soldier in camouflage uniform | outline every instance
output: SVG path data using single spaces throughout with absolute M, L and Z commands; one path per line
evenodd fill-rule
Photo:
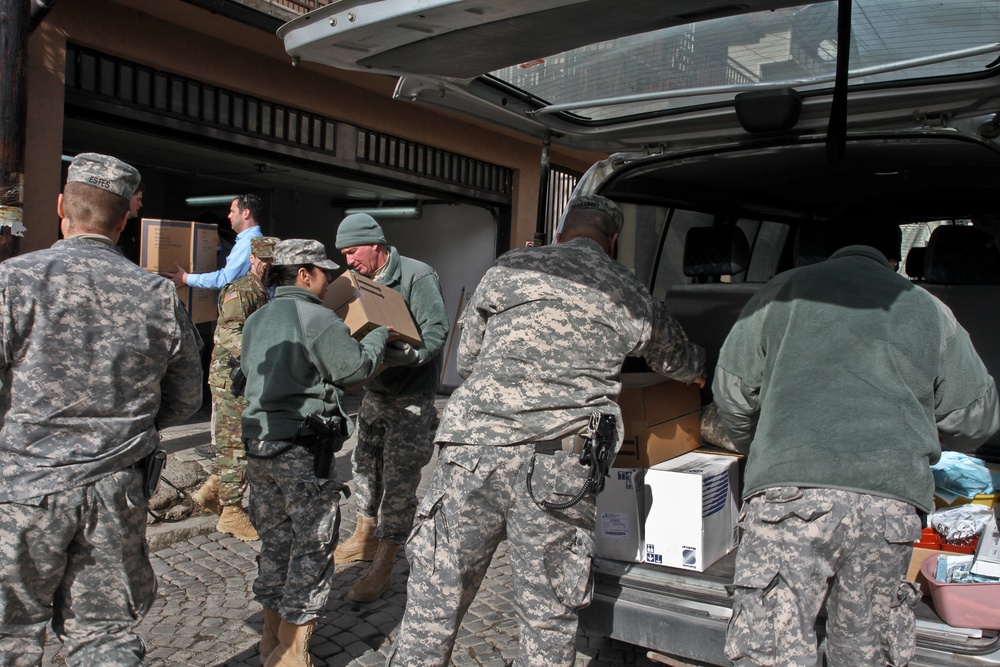
M 313 240 L 289 239 L 275 245 L 273 263 L 265 275 L 264 286 L 276 286 L 274 300 L 248 318 L 244 327 L 242 364 L 246 377 L 247 408 L 243 413 L 242 428 L 247 450 L 251 516 L 262 540 L 254 595 L 264 608 L 264 629 L 260 647 L 261 662 L 268 667 L 298 667 L 311 665 L 307 641 L 329 597 L 334 570 L 332 559 L 339 525 L 339 498 L 344 485 L 332 477 L 333 469 L 316 471 L 316 457 L 332 443 L 305 420 L 311 414 L 323 419 L 344 416 L 341 405 L 342 389 L 365 381 L 380 365 L 390 331 L 382 326 L 367 334 L 361 342 L 353 340 L 345 323 L 321 303 L 337 265 L 327 258 L 322 244 Z
M 449 399 L 436 438 L 440 446 L 433 480 L 417 511 L 417 523 L 407 545 L 410 571 L 406 611 L 386 665 L 448 666 L 460 622 L 475 596 L 500 540 L 508 539 L 520 633 L 517 667 L 566 667 L 574 664 L 578 611 L 589 603 L 596 509 L 593 495 L 566 509 L 543 509 L 530 498 L 526 479 L 531 469 L 533 496 L 557 503 L 578 494 L 590 471 L 568 447 L 585 431 L 595 410 L 617 418 L 616 448 L 623 439 L 620 411 L 615 401 L 621 386 L 616 377 L 626 356 L 644 356 L 654 370 L 682 381 L 704 384 L 704 353 L 629 270 L 611 258 L 623 217 L 616 204 L 600 196 L 571 199 L 557 245 L 508 251 L 487 272 L 461 317 L 462 333 L 458 353 L 460 374 L 467 379 Z
M 899 226 L 861 220 L 844 223 L 836 252 L 827 261 L 779 274 L 749 301 L 722 347 L 712 388 L 724 430 L 739 449 L 747 454 L 741 539 L 734 578 L 734 601 L 725 652 L 735 665 L 792 665 L 812 667 L 820 662 L 815 624 L 824 602 L 827 610 L 825 652 L 829 665 L 859 667 L 906 665 L 915 650 L 914 605 L 921 599 L 918 587 L 904 578 L 912 548 L 922 529 L 920 513 L 934 511 L 931 466 L 941 455 L 941 442 L 950 448 L 972 450 L 1000 427 L 996 387 L 962 327 L 940 301 L 895 272 L 900 250 Z
M 351 214 L 338 227 L 336 242 L 351 269 L 400 292 L 412 315 L 422 339 L 415 347 L 398 340 L 388 347 L 385 354 L 387 369 L 367 383 L 358 416 L 359 426 L 358 443 L 352 454 L 352 468 L 358 512 L 357 528 L 353 536 L 336 549 L 336 561 L 373 560 L 372 564 L 346 595 L 351 601 L 368 602 L 376 600 L 390 587 L 396 553 L 411 531 L 417 503 L 416 493 L 422 469 L 432 458 L 437 417 L 434 401 L 440 382 L 442 363 L 440 352 L 448 334 L 449 326 L 437 274 L 428 264 L 400 255 L 395 247 L 387 245 L 383 230 L 369 214 Z
M 246 318 L 268 302 L 270 295 L 261 282 L 261 276 L 271 261 L 274 245 L 280 240 L 274 237 L 255 237 L 251 240 L 250 273 L 230 283 L 221 290 L 218 302 L 219 315 L 208 379 L 213 401 L 215 442 L 218 452 L 213 462 L 214 475 L 191 497 L 204 509 L 221 513 L 216 529 L 245 541 L 258 539 L 258 535 L 242 507 L 246 483 L 245 477 L 246 457 L 241 434 L 241 416 L 247 404 L 244 396 L 233 396 L 230 359 L 238 363 L 240 359 L 242 332 Z
M 63 644 L 67 665 L 142 666 L 146 647 L 132 629 L 154 601 L 156 585 L 146 546 L 145 464 L 159 444 L 158 429 L 180 423 L 201 406 L 200 341 L 171 282 L 138 267 L 113 249 L 129 213 L 129 200 L 139 180 L 138 170 L 112 157 L 91 153 L 77 155 L 70 164 L 66 186 L 57 206 L 64 238 L 48 249 L 9 259 L 0 265 L 0 377 L 11 384 L 11 403 L 0 431 L 0 633 L 0 666 L 40 665 L 48 624 Z

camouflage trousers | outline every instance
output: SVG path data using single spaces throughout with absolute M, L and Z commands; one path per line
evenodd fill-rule
M 733 613 L 727 634 L 726 653 L 735 665 L 790 666 L 814 667 L 819 661 L 815 623 L 825 599 L 827 612 L 825 649 L 827 664 L 834 667 L 905 666 L 915 651 L 915 621 L 913 609 L 921 597 L 918 587 L 904 579 L 913 543 L 921 534 L 921 522 L 914 507 L 902 501 L 841 490 L 775 487 L 747 500 L 739 523 L 743 531 L 736 564 Z
M 243 410 L 248 406 L 246 399 L 234 397 L 228 388 L 211 386 L 213 406 L 213 432 L 217 453 L 212 466 L 213 472 L 220 477 L 219 500 L 221 505 L 241 505 L 247 484 L 246 479 L 247 458 L 241 436 L 242 432 L 241 419 Z
M 591 602 L 591 563 L 594 550 L 595 501 L 591 495 L 564 511 L 543 511 L 529 497 L 525 480 L 532 457 L 536 458 L 531 484 L 536 498 L 559 503 L 578 493 L 588 472 L 572 454 L 534 455 L 533 445 L 497 446 L 441 445 L 432 483 L 417 511 L 417 523 L 405 547 L 410 566 L 405 613 L 386 666 L 448 666 L 461 621 L 477 593 L 500 541 L 507 538 L 516 598 L 513 602 L 519 622 L 519 644 L 515 667 L 568 667 L 574 664 L 579 610 Z
M 0 666 L 40 666 L 48 624 L 62 643 L 67 666 L 142 666 L 146 647 L 133 629 L 155 600 L 156 580 L 150 562 L 145 538 L 147 502 L 143 494 L 142 472 L 131 467 L 87 485 L 27 500 L 0 503 L 0 654 Z
M 352 454 L 352 468 L 357 511 L 366 517 L 378 519 L 375 538 L 390 540 L 402 544 L 410 533 L 417 505 L 416 491 L 421 478 L 421 470 L 432 459 L 434 447 L 433 437 L 437 419 L 433 393 L 399 398 L 388 398 L 366 391 L 358 415 L 358 442 Z
M 318 479 L 313 473 L 313 455 L 300 446 L 293 446 L 286 452 L 270 459 L 250 459 L 246 470 L 251 490 L 249 508 L 252 521 L 260 537 L 261 545 L 258 561 L 258 575 L 253 587 L 255 598 L 263 607 L 277 610 L 285 621 L 300 625 L 316 619 L 322 614 L 330 594 L 334 572 L 333 556 L 340 522 L 339 506 L 342 484 L 334 479 Z

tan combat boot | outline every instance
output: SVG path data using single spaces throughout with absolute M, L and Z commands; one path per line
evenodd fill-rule
M 242 541 L 254 541 L 259 539 L 259 535 L 253 526 L 249 518 L 240 505 L 228 505 L 223 507 L 222 513 L 215 529 L 220 532 L 230 534 Z
M 375 556 L 378 543 L 373 537 L 377 524 L 377 518 L 369 518 L 359 514 L 355 532 L 347 541 L 337 546 L 334 553 L 335 564 L 355 561 L 372 561 Z
M 259 644 L 260 664 L 265 665 L 269 656 L 280 644 L 278 637 L 278 631 L 281 621 L 281 617 L 277 610 L 264 607 L 263 610 L 263 627 L 262 636 Z
M 272 652 L 265 663 L 265 667 L 312 667 L 311 659 L 308 648 L 309 640 L 315 626 L 316 620 L 302 625 L 296 625 L 281 619 L 278 631 L 279 646 Z
M 219 492 L 220 478 L 216 475 L 210 475 L 205 483 L 195 492 L 191 496 L 192 500 L 203 510 L 217 514 L 221 514 L 222 508 L 219 502 Z
M 387 591 L 391 584 L 393 566 L 400 544 L 387 540 L 379 540 L 374 560 L 360 580 L 348 591 L 347 598 L 355 602 L 371 602 L 376 600 Z

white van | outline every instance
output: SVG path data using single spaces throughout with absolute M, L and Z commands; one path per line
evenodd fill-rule
M 341 0 L 285 25 L 279 33 L 290 55 L 336 66 L 401 76 L 395 93 L 399 98 L 461 111 L 568 146 L 614 153 L 581 178 L 577 193 L 597 193 L 617 201 L 627 217 L 617 256 L 674 312 L 692 339 L 706 347 L 710 366 L 746 299 L 777 272 L 823 259 L 823 238 L 843 213 L 861 209 L 902 224 L 907 255 L 901 271 L 950 305 L 994 376 L 1000 376 L 1000 29 L 1000 0 L 864 0 L 803 3 L 792 0 L 505 0 L 493 1 Z M 596 558 L 594 602 L 580 619 L 586 627 L 665 655 L 676 664 L 727 665 L 723 650 L 735 553 L 701 573 Z M 918 607 L 918 653 L 911 665 L 1000 665 L 1000 632 L 947 626 L 926 603 Z M 997 436 L 978 451 L 984 459 L 1000 457 Z

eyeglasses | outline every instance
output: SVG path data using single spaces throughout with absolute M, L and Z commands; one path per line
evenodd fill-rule
M 243 194 L 236 197 L 236 201 L 238 202 L 238 207 L 242 210 L 257 208 L 259 210 L 262 204 L 261 200 L 257 195 L 250 193 L 246 194 Z

